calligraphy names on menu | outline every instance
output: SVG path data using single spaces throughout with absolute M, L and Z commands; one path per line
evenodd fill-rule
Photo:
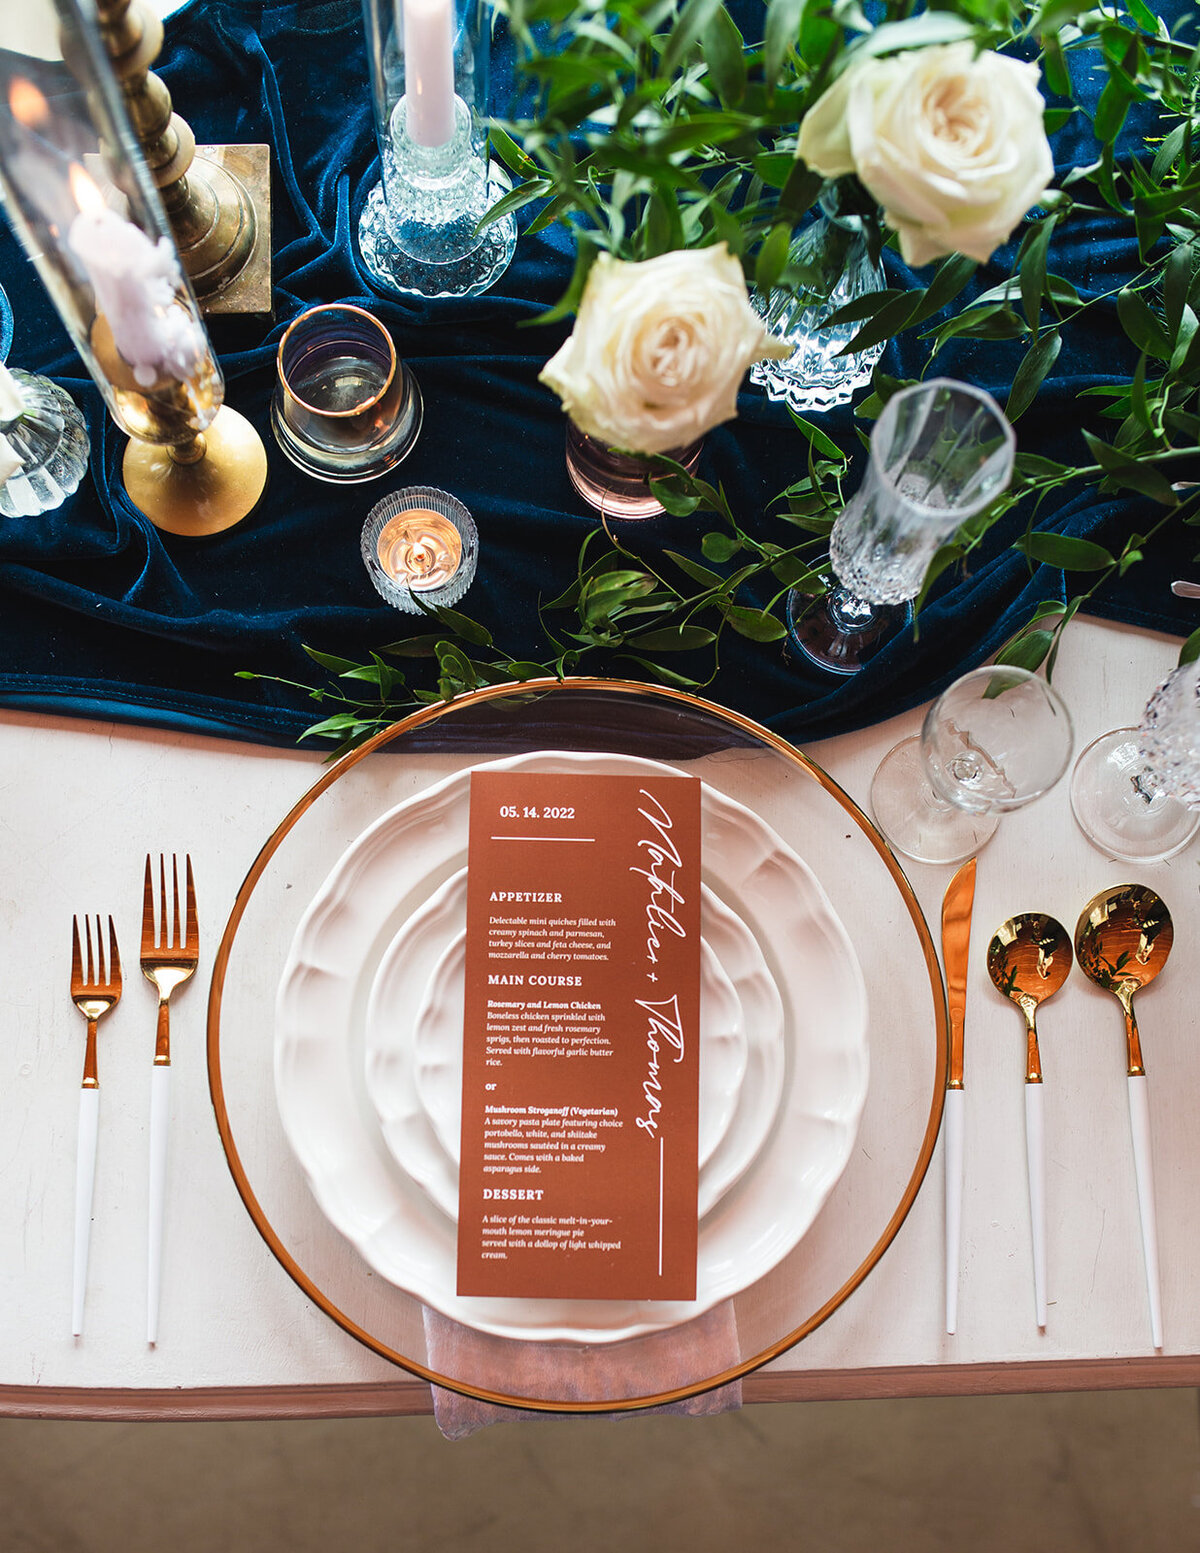
M 700 885 L 700 783 L 691 777 L 474 772 L 471 783 L 457 1288 L 460 1295 L 643 1300 L 695 1298 L 697 1237 Z

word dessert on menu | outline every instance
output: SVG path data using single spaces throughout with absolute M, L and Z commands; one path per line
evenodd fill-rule
M 700 995 L 700 782 L 691 777 L 475 772 L 471 779 L 457 1289 L 464 1296 L 646 1300 L 692 1300 L 696 1286 Z

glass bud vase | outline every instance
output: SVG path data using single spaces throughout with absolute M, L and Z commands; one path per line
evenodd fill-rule
M 663 515 L 665 509 L 651 490 L 651 481 L 666 473 L 651 460 L 614 449 L 579 430 L 573 421 L 568 420 L 566 439 L 566 470 L 572 485 L 582 498 L 605 518 L 624 520 L 639 520 Z M 702 438 L 682 448 L 675 449 L 663 455 L 693 473 L 699 460 L 703 445 Z
M 789 358 L 757 361 L 750 368 L 750 381 L 764 387 L 770 400 L 786 402 L 797 413 L 826 411 L 850 401 L 854 393 L 868 385 L 885 346 L 883 342 L 847 356 L 838 355 L 861 327 L 861 321 L 828 327 L 827 321 L 834 312 L 864 295 L 884 289 L 886 282 L 882 264 L 871 260 L 862 216 L 851 209 L 840 185 L 828 185 L 819 200 L 820 215 L 793 240 L 788 263 L 802 268 L 807 276 L 796 294 L 775 288 L 765 297 L 756 291 L 750 299 L 773 335 L 794 346 Z
M 511 215 L 481 227 L 486 212 L 511 186 L 502 168 L 489 159 L 486 127 L 492 11 L 488 0 L 362 0 L 381 179 L 368 196 L 359 224 L 359 248 L 366 273 L 384 289 L 429 297 L 475 295 L 489 288 L 507 268 L 516 246 L 516 225 Z
M 35 516 L 56 508 L 77 489 L 87 467 L 91 445 L 81 412 L 65 390 L 44 376 L 0 367 L 0 466 L 13 469 L 0 486 L 0 513 L 7 517 Z

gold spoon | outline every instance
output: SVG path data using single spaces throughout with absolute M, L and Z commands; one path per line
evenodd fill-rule
M 1146 1076 L 1133 1002 L 1134 995 L 1162 971 L 1173 945 L 1173 923 L 1164 901 L 1153 891 L 1141 885 L 1125 885 L 1100 893 L 1085 906 L 1076 927 L 1075 942 L 1080 965 L 1089 978 L 1120 1001 L 1125 1016 L 1128 1086 L 1133 1147 L 1154 1346 L 1162 1348 L 1162 1323 L 1152 1157 Z
M 1025 1084 L 1026 1137 L 1037 1323 L 1040 1329 L 1047 1325 L 1045 1178 L 1042 1074 L 1036 1024 L 1037 1007 L 1061 988 L 1072 967 L 1072 951 L 1066 930 L 1056 919 L 1041 913 L 1025 913 L 1007 920 L 994 935 L 987 950 L 987 969 L 998 990 L 1019 1005 L 1027 1026 L 1027 1052 Z

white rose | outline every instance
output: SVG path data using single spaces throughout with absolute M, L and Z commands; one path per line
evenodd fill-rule
M 703 249 L 673 251 L 643 262 L 625 262 L 601 253 L 590 269 L 572 333 L 539 376 L 559 397 L 578 429 L 614 447 L 646 455 L 669 451 L 695 441 L 715 425 L 735 417 L 737 390 L 750 363 L 765 356 L 789 356 L 791 348 L 771 339 L 750 306 L 741 265 L 724 244 Z
M 984 263 L 1047 189 L 1053 177 L 1053 162 L 1043 126 L 1044 103 L 1037 87 L 1038 67 L 991 52 L 976 53 L 969 41 L 920 49 L 851 65 L 802 120 L 796 154 L 826 178 L 856 174 L 898 234 L 903 258 L 916 267 L 956 251 Z

